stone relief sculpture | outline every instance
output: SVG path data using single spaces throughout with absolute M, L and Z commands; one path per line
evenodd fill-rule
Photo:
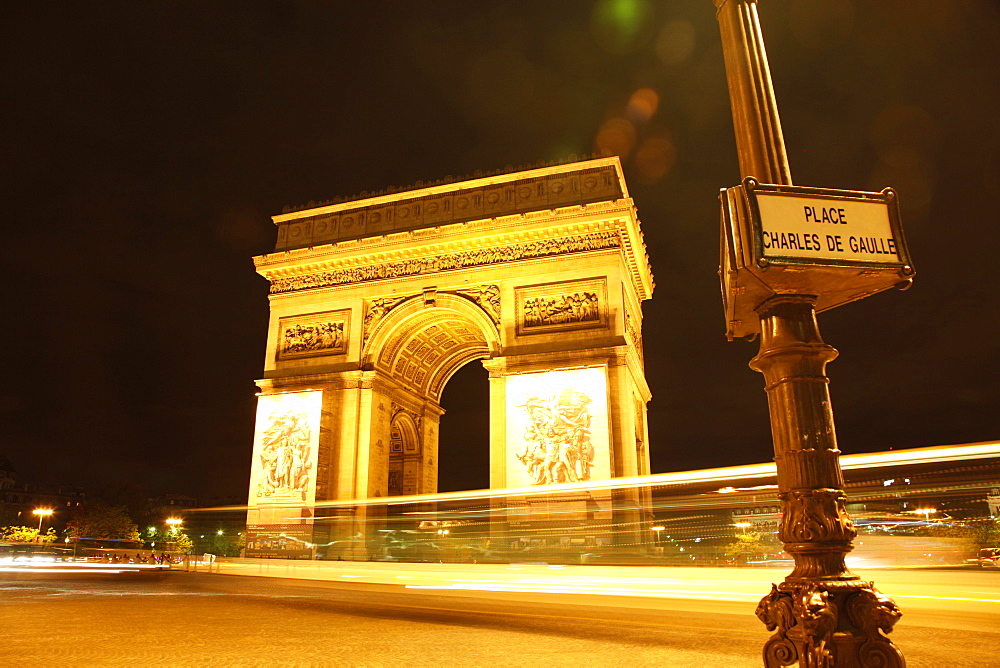
M 341 321 L 330 321 L 307 324 L 297 324 L 284 327 L 282 331 L 282 337 L 280 353 L 283 357 L 306 353 L 343 352 L 345 348 L 345 323 Z
M 390 470 L 388 474 L 388 496 L 397 496 L 402 494 L 403 488 L 403 470 Z
M 396 296 L 396 297 L 372 299 L 368 304 L 363 323 L 363 342 L 367 342 L 376 324 L 394 307 L 409 297 L 407 296 Z
M 460 269 L 586 251 L 620 248 L 623 244 L 618 232 L 597 232 L 564 239 L 548 239 L 491 248 L 456 252 L 443 252 L 434 256 L 349 267 L 297 276 L 271 279 L 271 294 L 278 294 L 319 287 L 324 287 L 431 273 L 454 269 Z
M 456 291 L 456 293 L 470 298 L 486 311 L 495 324 L 500 324 L 501 305 L 500 288 L 496 285 L 484 285 L 467 287 Z
M 274 413 L 270 415 L 268 425 L 261 438 L 260 467 L 260 481 L 256 493 L 258 497 L 270 497 L 289 493 L 301 494 L 301 499 L 305 501 L 310 480 L 312 467 L 310 442 L 312 437 L 312 431 L 309 425 L 309 417 L 306 411 L 293 409 L 282 413 Z
M 558 296 L 548 296 L 532 297 L 525 300 L 524 305 L 523 320 L 525 328 L 573 323 L 600 322 L 599 304 L 597 294 L 592 292 L 577 292 Z
M 587 407 L 593 401 L 589 395 L 567 387 L 545 398 L 534 396 L 528 398 L 523 407 L 528 417 L 528 421 L 524 436 L 524 450 L 516 455 L 535 485 L 585 481 L 590 480 L 595 454 L 590 432 L 591 415 Z
M 639 357 L 640 362 L 644 362 L 643 343 L 641 325 L 637 323 L 635 318 L 633 318 L 629 310 L 625 309 L 625 322 L 626 330 L 631 338 Z

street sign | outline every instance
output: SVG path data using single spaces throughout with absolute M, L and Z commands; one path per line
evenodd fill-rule
M 775 294 L 803 294 L 815 296 L 817 312 L 863 298 L 892 287 L 908 288 L 914 273 L 900 223 L 896 193 L 891 189 L 875 192 L 850 191 L 766 184 L 747 177 L 741 185 L 722 190 L 722 255 L 720 267 L 728 338 L 752 336 L 759 332 L 759 319 L 753 310 Z
M 874 193 L 753 184 L 744 187 L 751 215 L 750 221 L 755 242 L 759 247 L 758 257 L 774 262 L 801 262 L 833 264 L 838 265 L 849 263 L 889 265 L 899 270 L 907 263 L 901 259 L 900 232 L 895 194 L 891 189 Z

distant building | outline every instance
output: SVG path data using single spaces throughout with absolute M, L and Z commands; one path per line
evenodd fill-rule
M 74 486 L 19 482 L 16 471 L 8 459 L 0 455 L 0 526 L 38 526 L 38 516 L 33 515 L 33 511 L 40 508 L 51 509 L 55 512 L 46 519 L 43 528 L 54 526 L 60 531 L 85 503 L 86 496 L 83 490 Z

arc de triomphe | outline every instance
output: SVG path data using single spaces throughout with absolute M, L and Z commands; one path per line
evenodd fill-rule
M 441 391 L 452 374 L 465 364 L 480 359 L 490 375 L 490 485 L 499 489 L 648 474 L 646 406 L 650 396 L 643 372 L 640 303 L 651 296 L 653 283 L 637 216 L 616 157 L 532 169 L 375 196 L 274 216 L 278 237 L 275 252 L 255 258 L 258 272 L 270 282 L 270 315 L 264 371 L 259 399 L 249 495 L 248 528 L 251 537 L 284 533 L 312 540 L 316 503 L 436 492 Z

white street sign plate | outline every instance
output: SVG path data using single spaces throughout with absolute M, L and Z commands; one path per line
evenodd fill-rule
M 889 204 L 885 201 L 835 199 L 757 192 L 756 199 L 760 220 L 763 257 L 772 256 L 823 259 L 838 261 L 889 262 L 895 264 L 900 262 L 898 243 L 890 223 Z

